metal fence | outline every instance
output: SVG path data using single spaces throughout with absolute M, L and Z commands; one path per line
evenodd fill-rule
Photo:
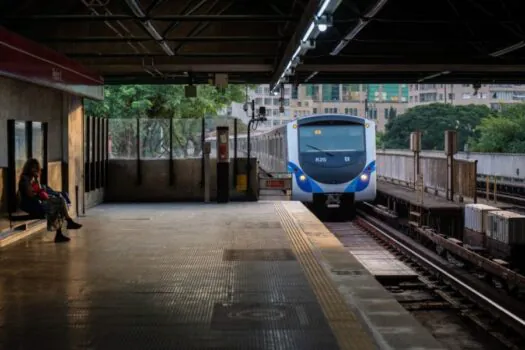
M 425 191 L 446 195 L 447 191 L 453 190 L 454 194 L 462 198 L 476 198 L 476 184 L 477 160 L 453 159 L 453 180 L 450 184 L 448 180 L 448 168 L 447 159 L 444 154 L 422 152 L 419 156 L 419 166 L 420 172 L 423 176 Z M 416 157 L 413 152 L 405 150 L 377 150 L 377 176 L 382 180 L 404 185 L 411 188 L 415 188 L 416 176 Z
M 109 119 L 109 159 L 116 159 L 188 159 L 201 158 L 204 141 L 208 136 L 213 136 L 217 126 L 230 126 L 230 134 L 233 134 L 235 126 L 235 118 L 217 116 L 205 118 L 197 118 L 149 119 Z M 217 154 L 213 153 L 210 158 L 215 158 Z

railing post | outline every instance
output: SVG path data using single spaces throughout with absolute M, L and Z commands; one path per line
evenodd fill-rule
M 497 203 L 497 178 L 498 177 L 494 176 L 494 203 Z
M 414 156 L 413 154 L 414 164 L 413 174 L 414 184 L 414 188 L 420 173 L 420 162 L 421 140 L 421 132 L 419 131 L 415 131 L 411 133 L 410 138 L 410 148 L 412 152 L 413 150 Z
M 455 130 L 447 130 L 444 135 L 445 139 L 445 153 L 447 157 L 447 199 L 453 201 L 454 201 L 454 154 L 457 153 L 457 134 Z
M 474 187 L 474 194 L 473 192 L 474 199 L 474 203 L 477 203 L 477 166 L 478 160 L 475 160 L 474 163 L 474 183 L 473 181 Z

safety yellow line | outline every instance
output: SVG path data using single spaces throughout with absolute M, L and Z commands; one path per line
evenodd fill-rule
M 275 209 L 279 216 L 282 226 L 287 233 L 297 259 L 302 266 L 305 273 L 336 339 L 341 350 L 369 350 L 376 349 L 370 337 L 363 329 L 359 321 L 350 309 L 332 281 L 326 273 L 314 255 L 313 248 L 304 232 L 294 220 L 290 214 L 281 203 L 275 203 Z

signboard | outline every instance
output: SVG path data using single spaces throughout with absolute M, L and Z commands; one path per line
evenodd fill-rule
M 280 189 L 284 188 L 285 184 L 285 180 L 266 180 L 266 187 L 269 188 Z
M 265 177 L 261 177 L 259 180 L 259 185 L 260 189 L 273 190 L 283 190 L 281 191 L 290 190 L 291 188 L 291 178 L 277 178 Z

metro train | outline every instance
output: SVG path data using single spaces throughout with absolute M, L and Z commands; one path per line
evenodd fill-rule
M 376 168 L 375 123 L 368 119 L 347 115 L 326 114 L 303 117 L 264 133 L 251 136 L 251 157 L 257 157 L 261 168 L 268 173 L 292 173 L 292 185 L 291 198 L 318 208 L 334 208 L 350 213 L 355 212 L 355 202 L 372 201 L 376 198 Z M 238 149 L 245 153 L 247 149 L 246 138 L 238 139 Z

